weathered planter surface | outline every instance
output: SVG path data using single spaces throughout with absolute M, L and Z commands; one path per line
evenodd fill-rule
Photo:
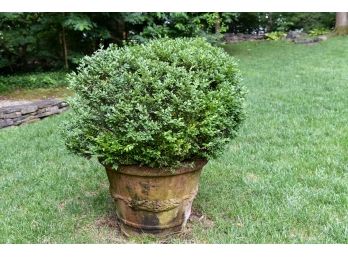
M 121 223 L 122 232 L 127 235 L 142 233 L 148 233 L 160 235 L 165 235 L 178 232 L 184 227 L 191 213 L 191 205 L 198 191 L 198 187 L 200 174 L 203 167 L 207 162 L 203 161 L 197 161 L 192 165 L 187 165 L 176 170 L 171 171 L 155 168 L 132 166 L 119 166 L 116 171 L 110 167 L 106 167 L 107 174 L 110 184 L 110 192 L 115 202 L 117 215 Z

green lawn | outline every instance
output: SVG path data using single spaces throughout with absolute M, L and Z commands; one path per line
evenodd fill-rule
M 209 162 L 202 175 L 199 193 L 194 203 L 194 210 L 205 215 L 202 220 L 195 219 L 189 223 L 189 228 L 185 233 L 170 238 L 165 242 L 184 243 L 348 243 L 348 38 L 334 38 L 316 45 L 298 45 L 282 42 L 251 42 L 225 46 L 226 50 L 239 59 L 245 84 L 248 88 L 248 117 L 237 138 L 220 158 Z M 103 242 L 163 242 L 150 237 L 125 239 L 119 233 L 114 224 L 113 206 L 108 191 L 107 179 L 102 167 L 94 160 L 88 161 L 70 154 L 65 149 L 59 133 L 59 124 L 65 118 L 64 114 L 25 126 L 0 130 L 0 243 L 64 243 Z

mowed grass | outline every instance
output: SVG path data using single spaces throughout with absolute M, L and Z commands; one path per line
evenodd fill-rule
M 48 118 L 40 122 L 25 126 L 0 130 L 0 243 L 113 243 L 138 242 L 203 243 L 348 243 L 348 46 L 348 38 L 339 37 L 314 45 L 296 45 L 284 42 L 250 42 L 225 46 L 226 50 L 238 58 L 248 92 L 247 106 L 248 116 L 240 131 L 238 138 L 227 147 L 223 156 L 209 162 L 202 174 L 199 193 L 194 203 L 194 210 L 204 215 L 201 220 L 195 219 L 189 222 L 189 228 L 183 234 L 160 240 L 150 237 L 125 238 L 120 235 L 115 223 L 113 205 L 108 192 L 108 182 L 103 168 L 94 160 L 86 160 L 68 153 L 59 133 L 59 126 L 65 115 Z

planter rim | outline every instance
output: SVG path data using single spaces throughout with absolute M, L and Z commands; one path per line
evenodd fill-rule
M 205 164 L 206 165 L 208 161 L 203 159 L 198 160 L 182 162 L 182 164 L 180 167 L 172 169 L 168 168 L 152 168 L 147 166 L 131 165 L 119 165 L 117 169 L 114 169 L 110 166 L 105 166 L 106 170 L 124 174 L 133 176 L 150 177 L 158 177 L 173 176 L 187 173 L 199 170 L 201 170 Z

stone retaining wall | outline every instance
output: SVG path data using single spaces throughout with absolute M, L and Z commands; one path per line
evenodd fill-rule
M 65 101 L 54 99 L 49 100 L 42 100 L 33 102 L 26 104 L 14 105 L 0 108 L 0 128 L 24 124 L 34 122 L 44 118 L 48 116 L 60 113 L 68 109 L 68 105 Z
M 258 35 L 248 34 L 236 33 L 238 34 L 229 33 L 225 33 L 224 36 L 224 40 L 229 43 L 235 43 L 243 41 L 252 41 L 261 40 L 265 39 L 265 35 L 263 34 Z

